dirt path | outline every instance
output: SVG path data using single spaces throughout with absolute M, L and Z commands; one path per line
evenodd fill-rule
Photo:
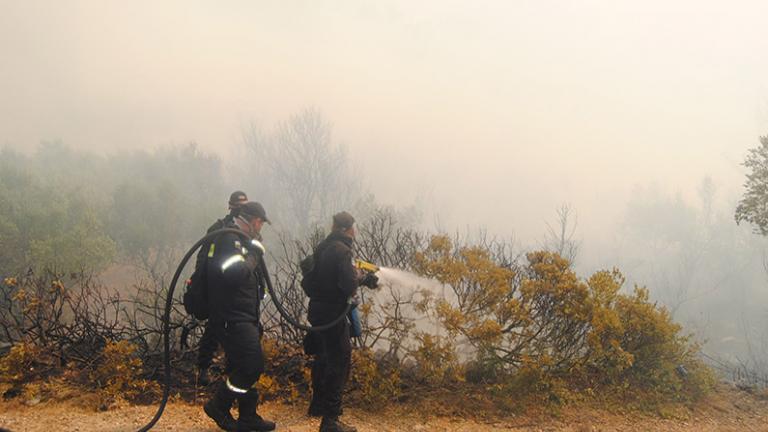
M 427 413 L 409 412 L 400 409 L 374 414 L 348 408 L 345 420 L 358 427 L 359 432 L 404 431 L 454 431 L 477 432 L 506 431 L 568 431 L 577 432 L 600 431 L 663 431 L 686 432 L 743 431 L 768 431 L 768 402 L 742 392 L 732 391 L 713 396 L 699 408 L 688 412 L 679 419 L 669 420 L 648 416 L 621 416 L 587 408 L 574 408 L 566 410 L 554 418 L 534 418 L 524 415 L 484 422 L 457 418 L 435 417 Z M 0 425 L 14 432 L 52 432 L 56 431 L 101 432 L 133 432 L 153 416 L 154 406 L 127 406 L 101 412 L 80 408 L 67 402 L 45 403 L 29 406 L 15 402 L 2 402 L 0 406 Z M 154 431 L 214 432 L 219 429 L 204 415 L 200 406 L 175 401 L 168 408 Z M 268 403 L 260 408 L 262 415 L 278 422 L 278 431 L 310 432 L 319 430 L 319 421 L 304 416 L 304 407 Z

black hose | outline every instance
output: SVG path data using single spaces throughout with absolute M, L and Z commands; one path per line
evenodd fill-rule
M 164 368 L 164 386 L 162 398 L 154 417 L 144 426 L 136 432 L 147 432 L 158 422 L 163 413 L 169 399 L 171 382 L 170 345 L 170 315 L 173 303 L 173 296 L 177 282 L 185 266 L 193 254 L 205 243 L 224 233 L 230 233 L 238 235 L 246 242 L 250 242 L 251 238 L 244 232 L 238 229 L 230 228 L 225 228 L 211 232 L 196 242 L 186 253 L 179 264 L 170 283 L 166 299 L 163 321 L 164 354 L 163 358 Z M 332 327 L 346 317 L 352 307 L 351 302 L 347 304 L 345 311 L 337 318 L 330 323 L 319 326 L 306 326 L 293 319 L 279 302 L 274 291 L 263 256 L 259 255 L 259 263 L 263 270 L 269 294 L 278 311 L 290 324 L 307 331 L 321 331 Z

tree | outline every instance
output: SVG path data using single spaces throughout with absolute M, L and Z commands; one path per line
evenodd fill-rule
M 115 251 L 115 246 L 98 217 L 98 209 L 83 191 L 65 182 L 53 182 L 29 169 L 33 162 L 26 158 L 4 150 L 0 164 L 0 233 L 0 242 L 3 246 L 0 256 L 0 275 L 12 276 L 27 272 L 47 270 L 62 274 L 103 270 L 110 263 Z
M 205 233 L 205 229 L 215 218 L 223 216 L 227 194 L 221 182 L 223 174 L 219 157 L 201 152 L 194 143 L 151 153 L 139 152 L 125 155 L 111 160 L 116 172 L 113 176 L 115 185 L 110 193 L 112 200 L 109 215 L 110 232 L 117 244 L 122 257 L 143 270 L 157 284 L 164 286 L 186 248 Z
M 573 265 L 577 257 L 580 245 L 580 241 L 574 238 L 578 225 L 578 218 L 573 208 L 570 204 L 564 203 L 557 210 L 557 223 L 553 225 L 546 221 L 547 231 L 543 245 L 543 249 L 549 251 L 554 252 L 566 259 Z
M 251 153 L 257 174 L 251 177 L 257 182 L 249 188 L 255 199 L 264 200 L 270 212 L 277 215 L 274 219 L 284 227 L 306 233 L 311 232 L 314 226 L 329 219 L 331 214 L 344 209 L 351 210 L 361 196 L 360 182 L 350 166 L 345 147 L 332 142 L 332 126 L 317 109 L 309 108 L 280 123 L 271 133 L 266 134 L 254 125 L 244 131 L 243 136 L 244 143 Z
M 745 191 L 743 196 L 739 202 L 735 214 L 736 223 L 747 222 L 754 225 L 754 232 L 764 236 L 768 235 L 768 136 L 764 136 L 760 138 L 760 145 L 756 148 L 750 149 L 746 159 L 743 165 L 749 170 L 745 184 Z

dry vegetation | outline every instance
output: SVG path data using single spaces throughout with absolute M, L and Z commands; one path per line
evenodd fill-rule
M 628 407 L 645 412 L 657 412 L 663 407 L 691 406 L 706 396 L 715 379 L 697 358 L 697 346 L 684 336 L 664 308 L 650 302 L 643 288 L 622 294 L 623 276 L 616 270 L 599 272 L 583 280 L 574 273 L 567 260 L 552 252 L 531 252 L 522 260 L 511 259 L 504 245 L 488 242 L 463 246 L 441 235 L 424 242 L 422 234 L 398 228 L 391 213 L 381 212 L 361 230 L 361 255 L 385 265 L 394 262 L 437 280 L 447 288 L 444 295 L 416 291 L 406 295 L 391 289 L 362 310 L 367 333 L 379 335 L 354 351 L 354 370 L 347 397 L 351 406 L 373 412 L 402 406 L 430 405 L 430 411 L 448 416 L 484 415 L 495 416 L 524 412 L 535 406 L 556 413 L 570 405 L 596 403 L 608 408 Z M 142 292 L 126 300 L 83 275 L 60 276 L 50 272 L 4 281 L 0 326 L 13 345 L 0 360 L 0 378 L 5 398 L 11 401 L 33 392 L 32 400 L 56 400 L 59 386 L 98 395 L 96 408 L 105 409 L 128 402 L 147 403 L 157 399 L 159 370 L 159 292 Z M 297 342 L 299 335 L 268 308 L 265 315 L 267 370 L 258 383 L 264 400 L 295 404 L 307 399 L 309 388 L 309 361 Z M 174 388 L 183 400 L 194 401 L 202 395 L 192 380 L 195 335 L 192 331 L 190 348 L 174 342 Z M 295 292 L 296 268 L 290 264 L 301 249 L 284 246 L 285 255 L 276 268 L 277 289 L 293 314 L 304 314 L 304 298 L 289 294 Z M 188 326 L 189 318 L 175 311 L 171 328 L 175 342 Z M 427 332 L 413 323 L 426 315 L 441 327 L 437 332 Z
M 588 432 L 595 431 L 669 431 L 673 432 L 756 431 L 768 431 L 768 400 L 731 388 L 722 387 L 691 407 L 678 407 L 661 412 L 647 413 L 629 412 L 620 409 L 608 410 L 598 405 L 579 403 L 554 411 L 537 410 L 532 407 L 519 411 L 493 415 L 478 413 L 463 416 L 447 415 L 443 412 L 433 410 L 434 405 L 394 405 L 375 413 L 358 409 L 347 409 L 345 417 L 362 432 L 401 431 L 515 431 L 525 432 L 544 431 Z M 67 402 L 58 400 L 45 402 L 15 400 L 0 403 L 0 425 L 13 431 L 44 432 L 51 430 L 78 430 L 82 432 L 123 432 L 134 431 L 152 415 L 154 407 L 122 404 L 105 411 L 95 411 L 92 406 L 93 395 L 68 394 Z M 168 407 L 167 411 L 155 430 L 162 431 L 211 432 L 218 429 L 204 415 L 200 407 L 201 401 L 185 402 L 174 400 Z M 281 430 L 299 432 L 317 431 L 318 420 L 305 417 L 305 405 L 268 402 L 260 408 L 264 415 L 277 421 Z
M 582 279 L 574 272 L 568 260 L 551 251 L 532 252 L 520 257 L 510 254 L 511 246 L 488 238 L 472 242 L 425 234 L 399 226 L 394 212 L 379 209 L 360 226 L 358 255 L 381 265 L 410 270 L 441 283 L 442 293 L 386 288 L 362 307 L 364 336 L 354 354 L 354 368 L 346 399 L 363 425 L 371 415 L 395 431 L 403 426 L 387 412 L 420 408 L 404 417 L 415 426 L 424 422 L 418 411 L 451 418 L 509 422 L 510 415 L 532 422 L 550 422 L 584 407 L 618 413 L 625 409 L 648 416 L 678 416 L 699 406 L 714 386 L 714 375 L 699 361 L 697 348 L 663 308 L 650 301 L 645 289 L 623 290 L 624 279 L 618 270 L 601 271 Z M 150 408 L 127 407 L 125 403 L 146 404 L 159 399 L 161 306 L 166 290 L 162 272 L 138 281 L 133 295 L 126 297 L 104 286 L 87 272 L 68 274 L 48 270 L 5 279 L 0 286 L 0 333 L 13 345 L 0 360 L 0 383 L 8 423 L 38 417 L 36 410 L 56 412 L 56 401 L 77 398 L 86 409 L 138 414 L 128 424 L 149 418 Z M 266 371 L 258 383 L 263 400 L 271 403 L 277 417 L 298 418 L 309 393 L 309 360 L 301 351 L 301 334 L 287 324 L 268 303 L 264 310 Z M 175 407 L 184 412 L 186 403 L 199 404 L 209 390 L 194 386 L 194 355 L 199 328 L 176 305 L 171 317 L 171 328 Z M 272 257 L 276 292 L 294 316 L 305 315 L 306 300 L 297 286 L 299 260 L 322 235 L 317 233 L 302 241 L 282 238 Z M 428 318 L 434 332 L 416 324 Z M 301 419 L 293 423 L 299 431 L 308 421 Z M 199 412 L 188 419 L 202 422 Z M 189 332 L 186 345 L 179 339 Z M 96 418 L 113 418 L 108 414 L 98 414 Z M 427 425 L 425 431 L 444 427 Z M 224 369 L 219 360 L 213 370 Z M 36 408 L 19 408 L 31 402 Z

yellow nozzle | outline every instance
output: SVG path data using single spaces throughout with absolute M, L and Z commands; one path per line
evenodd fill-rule
M 378 272 L 380 270 L 378 266 L 374 264 L 358 259 L 356 260 L 355 261 L 355 265 L 358 269 L 374 273 Z

